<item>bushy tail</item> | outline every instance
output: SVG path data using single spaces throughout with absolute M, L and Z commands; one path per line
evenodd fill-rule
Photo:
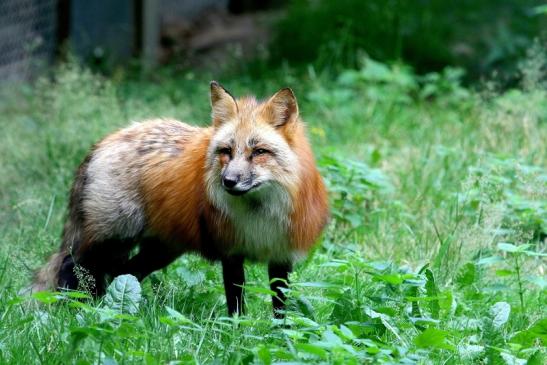
M 69 218 L 64 228 L 63 235 L 63 242 L 58 252 L 50 256 L 46 265 L 36 272 L 33 282 L 29 290 L 31 293 L 44 290 L 55 290 L 60 287 L 72 289 L 76 289 L 77 285 L 77 280 L 74 271 L 74 261 L 71 252 L 77 249 L 81 236 L 81 224 L 75 223 Z
M 33 282 L 30 287 L 24 291 L 30 294 L 40 291 L 47 290 L 54 290 L 57 288 L 59 280 L 59 274 L 62 263 L 67 254 L 66 252 L 58 252 L 50 256 L 47 263 L 39 270 L 35 274 Z
M 71 253 L 75 247 L 79 244 L 81 237 L 81 223 L 75 222 L 69 217 L 64 227 L 63 234 L 63 241 L 59 251 L 50 256 L 46 264 L 36 272 L 32 284 L 22 292 L 29 294 L 45 290 L 56 290 L 60 287 L 65 287 L 73 289 L 75 285 L 74 268 L 74 261 Z
M 83 191 L 85 186 L 87 166 L 92 154 L 90 153 L 81 164 L 76 172 L 69 199 L 68 216 L 63 229 L 62 242 L 60 249 L 50 257 L 46 265 L 36 272 L 32 284 L 22 292 L 25 293 L 32 293 L 45 290 L 55 290 L 59 287 L 63 287 L 75 289 L 77 285 L 77 280 L 74 273 L 74 268 L 75 264 L 71 253 L 78 251 L 83 235 L 83 215 L 81 206 L 83 199 Z

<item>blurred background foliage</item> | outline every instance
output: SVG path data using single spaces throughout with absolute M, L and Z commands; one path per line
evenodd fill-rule
M 417 72 L 437 71 L 447 66 L 461 67 L 466 70 L 470 78 L 498 73 L 506 81 L 513 81 L 518 61 L 538 37 L 545 40 L 546 24 L 545 7 L 541 6 L 543 2 L 534 0 L 457 0 L 417 0 L 413 1 L 399 0 L 341 0 L 337 1 L 319 0 L 296 0 L 288 3 L 286 12 L 275 26 L 271 47 L 271 58 L 273 62 L 288 61 L 292 63 L 315 63 L 321 67 L 352 67 L 358 64 L 360 51 L 379 61 L 403 61 L 414 67 Z

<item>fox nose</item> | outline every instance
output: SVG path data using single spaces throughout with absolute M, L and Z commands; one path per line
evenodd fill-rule
M 226 176 L 222 178 L 223 185 L 227 188 L 232 188 L 238 183 L 238 179 L 236 177 L 232 176 Z

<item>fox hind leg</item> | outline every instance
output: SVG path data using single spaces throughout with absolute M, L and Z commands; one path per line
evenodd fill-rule
M 78 280 L 75 271 L 75 264 L 72 255 L 66 255 L 63 259 L 59 270 L 58 279 L 58 287 L 63 288 L 74 290 L 78 289 Z
M 182 252 L 174 250 L 163 244 L 162 241 L 152 237 L 141 239 L 139 245 L 139 252 L 122 265 L 116 268 L 116 275 L 127 274 L 135 275 L 140 281 L 153 272 L 160 269 L 164 268 L 180 256 Z
M 59 283 L 66 287 L 71 288 L 68 284 L 73 283 L 68 281 L 61 282 L 64 273 L 66 278 L 70 278 L 68 272 L 72 269 L 72 273 L 76 278 L 77 282 L 76 287 L 90 291 L 93 295 L 98 296 L 104 294 L 108 276 L 114 276 L 118 274 L 119 268 L 124 266 L 129 259 L 129 253 L 134 246 L 136 241 L 133 239 L 108 239 L 100 242 L 94 242 L 82 245 L 78 251 L 74 252 L 74 256 L 71 256 L 72 260 L 72 267 L 70 264 L 71 260 L 67 259 L 66 274 L 63 271 L 64 266 L 62 264 L 59 276 Z

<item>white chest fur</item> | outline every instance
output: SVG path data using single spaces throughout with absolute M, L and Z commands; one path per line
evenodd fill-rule
M 291 200 L 289 194 L 279 186 L 266 186 L 241 196 L 231 196 L 223 192 L 223 203 L 220 209 L 225 213 L 235 229 L 236 239 L 233 253 L 241 254 L 252 260 L 282 262 L 293 261 L 298 255 L 290 249 L 288 233 L 292 208 Z

